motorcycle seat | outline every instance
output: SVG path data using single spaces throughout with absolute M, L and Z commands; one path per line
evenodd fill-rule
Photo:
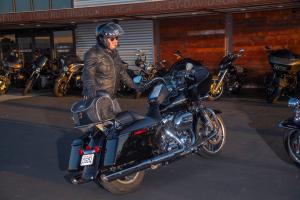
M 144 119 L 145 118 L 144 116 L 134 112 L 130 111 L 123 111 L 125 112 L 121 112 L 116 115 L 115 120 L 115 121 L 119 123 L 120 124 L 118 125 L 122 127 L 127 126 L 138 120 Z

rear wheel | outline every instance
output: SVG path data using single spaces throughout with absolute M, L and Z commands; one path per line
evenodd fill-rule
M 298 130 L 291 130 L 293 131 L 289 131 L 284 134 L 284 142 L 285 148 L 289 155 L 298 167 L 300 167 L 300 131 Z
M 219 87 L 217 88 L 219 81 L 218 79 L 214 79 L 213 78 L 212 83 L 210 87 L 210 90 L 208 94 L 209 95 L 208 99 L 212 101 L 218 100 L 223 95 L 224 91 L 224 83 L 221 83 Z
M 124 194 L 135 191 L 140 185 L 142 182 L 143 181 L 145 172 L 144 171 L 140 171 L 127 176 L 123 177 L 125 178 L 115 180 L 110 182 L 106 181 L 105 181 L 100 178 L 99 179 L 100 184 L 107 190 L 112 193 L 117 194 Z
M 214 115 L 210 112 L 207 112 L 209 119 L 210 117 L 210 122 L 212 126 L 213 127 L 207 127 L 199 118 L 196 128 L 196 132 L 198 135 L 201 142 L 199 143 L 201 144 L 198 149 L 198 154 L 202 156 L 209 157 L 213 157 L 219 155 L 223 150 L 224 145 L 226 141 L 226 129 L 223 121 L 220 115 Z

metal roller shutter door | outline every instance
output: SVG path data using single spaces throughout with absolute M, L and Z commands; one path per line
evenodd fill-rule
M 121 36 L 120 41 L 120 46 L 118 49 L 121 57 L 124 61 L 129 63 L 130 67 L 134 67 L 134 62 L 136 58 L 137 49 L 143 49 L 147 56 L 147 61 L 153 63 L 154 48 L 153 35 L 153 20 L 135 20 L 133 21 L 121 21 L 120 24 L 123 28 L 125 32 L 125 34 Z M 96 43 L 95 34 L 95 27 L 100 23 L 92 23 L 90 24 L 79 24 L 77 27 L 75 32 L 76 36 L 76 50 L 78 55 L 83 58 L 84 53 Z

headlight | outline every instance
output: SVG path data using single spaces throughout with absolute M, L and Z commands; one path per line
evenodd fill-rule
M 300 103 L 300 101 L 298 99 L 294 98 L 290 98 L 288 102 L 288 106 L 294 109 L 299 107 Z
M 63 69 L 64 72 L 67 72 L 68 71 L 68 67 L 66 66 L 64 66 Z
M 294 98 L 290 98 L 288 102 L 288 106 L 292 108 L 293 109 L 294 109 L 295 116 L 294 117 L 294 121 L 297 125 L 298 124 L 300 123 L 300 101 L 298 99 Z

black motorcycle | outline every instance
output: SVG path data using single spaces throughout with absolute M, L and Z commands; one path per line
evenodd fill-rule
M 58 77 L 55 81 L 54 89 L 53 94 L 54 92 L 54 96 L 59 97 L 66 96 L 66 95 L 69 91 L 72 88 L 81 89 L 83 88 L 83 84 L 81 80 L 82 71 L 84 66 L 84 64 L 82 63 L 72 63 L 68 65 L 67 65 L 65 60 L 64 59 L 60 59 L 61 65 L 62 66 L 62 71 Z
M 235 65 L 234 63 L 237 59 L 237 58 L 241 57 L 244 51 L 242 48 L 238 53 L 230 53 L 224 57 L 223 58 L 219 64 L 219 71 L 218 76 L 213 78 L 213 80 L 209 94 L 209 100 L 215 100 L 219 99 L 223 95 L 225 90 L 228 94 L 237 93 L 238 93 L 242 86 L 244 81 L 244 79 L 246 76 L 246 69 L 240 66 Z
M 193 153 L 209 156 L 214 156 L 219 154 L 223 149 L 225 143 L 226 135 L 225 127 L 220 114 L 221 112 L 208 107 L 204 106 L 203 101 L 208 93 L 212 77 L 208 74 L 202 76 L 202 80 L 194 79 L 189 70 L 183 70 L 180 72 L 174 73 L 164 78 L 158 77 L 147 83 L 143 88 L 152 90 L 148 98 L 149 108 L 148 113 L 144 116 L 133 112 L 127 111 L 112 115 L 113 105 L 107 93 L 101 92 L 97 98 L 91 99 L 84 99 L 74 104 L 71 109 L 76 127 L 84 133 L 82 137 L 72 142 L 72 146 L 69 163 L 69 168 L 72 184 L 84 183 L 91 180 L 97 180 L 104 188 L 113 193 L 127 193 L 137 188 L 142 182 L 146 169 L 155 169 L 162 165 L 166 165 L 178 159 Z M 108 111 L 104 112 L 105 107 Z
M 31 71 L 32 71 L 30 76 L 27 80 L 25 86 L 25 87 L 22 93 L 24 95 L 28 94 L 32 89 L 34 87 L 38 89 L 44 89 L 53 87 L 54 83 L 55 80 L 58 74 L 51 69 L 49 68 L 50 64 L 55 64 L 57 63 L 53 62 L 50 63 L 49 59 L 45 56 L 40 56 L 31 66 Z
M 292 108 L 295 112 L 295 116 L 287 119 L 279 123 L 279 127 L 287 129 L 287 130 L 284 135 L 283 139 L 285 148 L 289 155 L 298 167 L 300 167 L 300 102 L 298 99 L 294 98 L 290 98 L 288 104 L 288 106 Z
M 272 73 L 267 75 L 265 78 L 265 88 L 266 98 L 267 102 L 272 103 L 276 102 L 282 95 L 290 95 L 294 93 L 299 87 L 299 82 L 300 60 L 300 56 L 295 54 L 289 50 L 285 49 L 273 50 L 269 47 L 265 47 L 269 54 L 268 59 L 272 69 Z

